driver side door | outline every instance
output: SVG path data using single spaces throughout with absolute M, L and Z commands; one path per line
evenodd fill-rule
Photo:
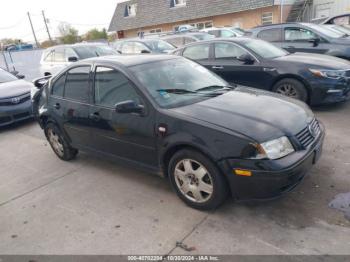
M 126 75 L 116 68 L 106 65 L 97 65 L 94 70 L 94 83 L 93 87 L 94 93 L 94 102 L 90 109 L 90 118 L 93 146 L 95 150 L 115 156 L 121 159 L 137 162 L 146 166 L 158 166 L 158 161 L 156 149 L 155 122 L 155 113 L 152 107 L 146 104 L 144 98 L 141 93 L 134 84 L 130 81 Z M 129 101 L 129 99 L 146 108 L 144 114 L 128 113 L 117 113 L 115 109 L 115 105 L 121 102 Z

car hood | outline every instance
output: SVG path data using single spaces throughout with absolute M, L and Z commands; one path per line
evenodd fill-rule
M 302 53 L 296 53 L 273 59 L 276 61 L 292 62 L 313 66 L 314 69 L 331 69 L 335 70 L 350 69 L 350 63 L 346 60 L 338 58 L 325 55 L 318 54 Z
M 24 80 L 16 80 L 14 81 L 7 82 L 3 83 L 0 83 L 0 98 L 8 98 L 22 95 L 26 93 L 30 93 L 30 91 L 33 85 L 31 83 Z
M 291 136 L 296 134 L 306 127 L 313 119 L 314 115 L 307 105 L 294 99 L 285 98 L 280 95 L 269 92 L 251 88 L 241 87 L 237 87 L 234 91 L 230 91 L 220 96 L 187 106 L 171 109 L 174 112 L 221 127 L 241 134 L 261 143 L 287 135 Z

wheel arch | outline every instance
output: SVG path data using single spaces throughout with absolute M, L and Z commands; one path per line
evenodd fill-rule
M 270 91 L 273 91 L 274 86 L 279 82 L 282 80 L 288 79 L 292 79 L 296 80 L 300 82 L 305 86 L 307 93 L 307 102 L 309 103 L 311 99 L 312 91 L 312 89 L 308 82 L 302 77 L 298 75 L 290 74 L 285 74 L 278 76 L 274 81 L 271 86 Z

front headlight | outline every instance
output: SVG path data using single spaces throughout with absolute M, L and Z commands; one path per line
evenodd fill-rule
M 283 137 L 273 140 L 260 144 L 261 147 L 269 159 L 278 159 L 288 155 L 294 152 L 295 151 L 292 145 L 287 137 L 283 136 Z
M 295 151 L 290 141 L 287 137 L 283 136 L 283 137 L 260 144 L 250 144 L 246 147 L 244 149 L 242 152 L 241 156 L 244 158 L 249 159 L 269 159 L 273 160 L 281 158 L 286 156 L 294 152 Z
M 309 69 L 313 74 L 314 75 L 318 77 L 321 77 L 333 79 L 338 79 L 346 77 L 346 71 L 344 70 L 326 70 L 320 69 L 322 70 L 314 69 Z

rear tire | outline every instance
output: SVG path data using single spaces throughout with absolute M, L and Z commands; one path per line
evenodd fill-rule
M 64 135 L 56 125 L 52 123 L 48 123 L 45 127 L 45 134 L 50 145 L 54 152 L 61 160 L 68 161 L 73 159 L 77 156 L 78 152 L 78 150 L 70 146 L 68 141 L 65 137 Z
M 176 152 L 172 157 L 168 166 L 168 172 L 170 181 L 173 188 L 181 200 L 185 202 L 189 206 L 201 210 L 211 210 L 216 208 L 222 204 L 227 199 L 229 191 L 227 183 L 224 177 L 212 161 L 202 154 L 196 151 L 187 149 Z
M 305 85 L 301 82 L 295 79 L 290 78 L 286 78 L 279 81 L 274 85 L 273 90 L 275 92 L 284 95 L 288 97 L 293 98 L 300 100 L 304 102 L 307 102 L 308 98 L 308 94 Z

